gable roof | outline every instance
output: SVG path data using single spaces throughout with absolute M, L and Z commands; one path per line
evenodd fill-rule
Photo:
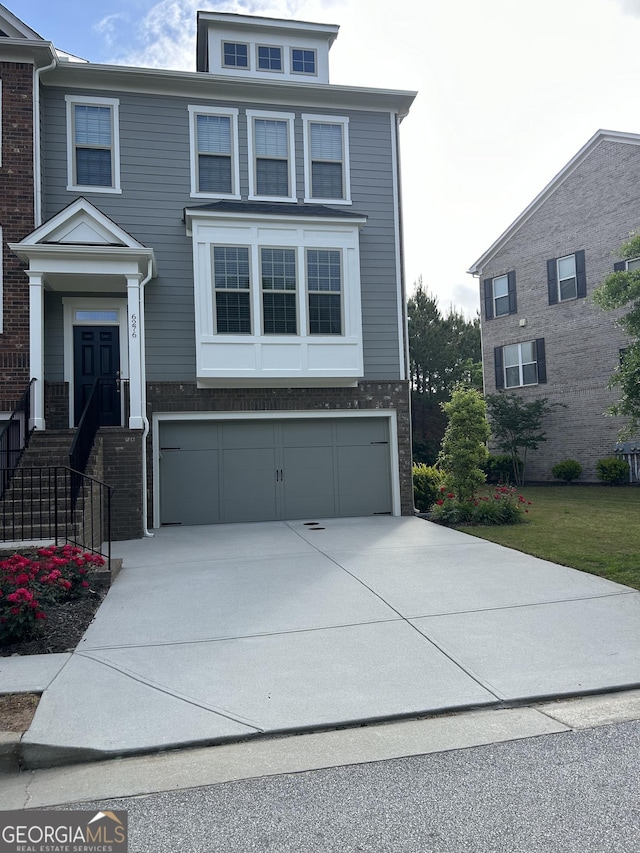
M 42 37 L 29 27 L 12 13 L 4 6 L 0 3 L 0 37 L 4 38 L 43 41 Z
M 591 138 L 536 197 L 488 249 L 472 265 L 467 272 L 473 275 L 480 275 L 484 266 L 508 241 L 531 216 L 536 212 L 553 193 L 601 143 L 607 141 L 640 146 L 640 134 L 636 134 L 600 129 Z

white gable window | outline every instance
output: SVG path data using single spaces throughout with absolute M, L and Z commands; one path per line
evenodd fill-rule
M 230 68 L 249 69 L 249 45 L 245 43 L 222 41 L 222 66 L 226 68 Z
M 117 99 L 76 96 L 66 96 L 67 120 L 67 140 L 68 190 L 90 190 L 96 192 L 121 192 L 120 180 L 119 127 L 119 103 Z
M 239 169 L 238 146 L 238 109 L 189 106 L 191 155 L 191 195 L 215 198 L 239 198 Z
M 257 45 L 257 59 L 256 66 L 259 71 L 270 71 L 283 72 L 283 49 L 279 46 Z
M 270 113 L 262 111 L 247 110 L 249 154 L 249 200 L 295 201 L 294 115 L 290 113 Z
M 349 171 L 348 138 L 348 117 L 322 116 L 303 114 L 305 170 L 305 201 L 340 203 L 351 203 Z

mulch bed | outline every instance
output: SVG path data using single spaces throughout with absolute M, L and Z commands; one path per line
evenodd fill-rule
M 79 599 L 58 604 L 47 608 L 47 619 L 42 621 L 40 632 L 37 637 L 0 646 L 0 658 L 15 655 L 26 655 L 70 652 L 74 650 L 91 622 L 106 593 L 105 589 L 91 592 Z

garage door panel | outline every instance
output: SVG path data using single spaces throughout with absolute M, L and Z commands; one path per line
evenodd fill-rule
M 387 421 L 382 419 L 356 418 L 349 419 L 341 419 L 336 421 L 337 446 L 363 445 L 372 442 L 388 442 L 388 426 Z
M 271 448 L 275 447 L 276 439 L 275 435 L 276 423 L 250 421 L 245 423 L 237 422 L 224 424 L 222 428 L 222 443 L 225 449 Z
M 223 520 L 227 522 L 276 520 L 278 516 L 277 503 L 276 461 L 274 448 L 243 448 L 241 449 L 225 449 L 222 453 L 222 485 L 223 505 L 222 510 Z
M 182 450 L 210 450 L 219 448 L 219 428 L 216 423 L 209 421 L 201 421 L 183 422 L 162 422 L 160 430 L 160 439 L 161 447 L 171 447 Z
M 164 450 L 160 462 L 160 504 L 161 524 L 212 524 L 220 521 L 219 479 L 219 454 L 217 450 L 181 451 Z
M 392 509 L 391 503 L 388 446 L 375 444 L 366 446 L 338 448 L 338 478 L 339 512 L 340 516 L 352 516 L 390 513 Z
M 305 447 L 284 449 L 284 518 L 290 519 L 307 518 L 311 516 L 324 517 L 333 517 L 337 514 L 336 497 L 336 485 L 334 475 L 334 451 L 331 447 Z
M 334 438 L 334 426 L 332 421 L 322 421 L 312 422 L 284 422 L 282 426 L 282 440 L 284 448 L 327 447 L 333 446 Z

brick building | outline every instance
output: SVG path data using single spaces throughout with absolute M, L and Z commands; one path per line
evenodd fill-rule
M 615 251 L 640 224 L 640 205 L 637 188 L 640 181 L 640 135 L 599 130 L 468 271 L 480 279 L 484 381 L 486 394 L 501 390 L 518 394 L 528 400 L 546 396 L 553 403 L 562 403 L 544 422 L 548 440 L 528 457 L 528 480 L 552 480 L 551 467 L 564 458 L 577 459 L 583 467 L 582 481 L 596 481 L 596 460 L 613 455 L 624 420 L 603 414 L 617 396 L 607 385 L 627 341 L 616 321 L 616 312 L 604 313 L 589 297 L 620 260 Z

